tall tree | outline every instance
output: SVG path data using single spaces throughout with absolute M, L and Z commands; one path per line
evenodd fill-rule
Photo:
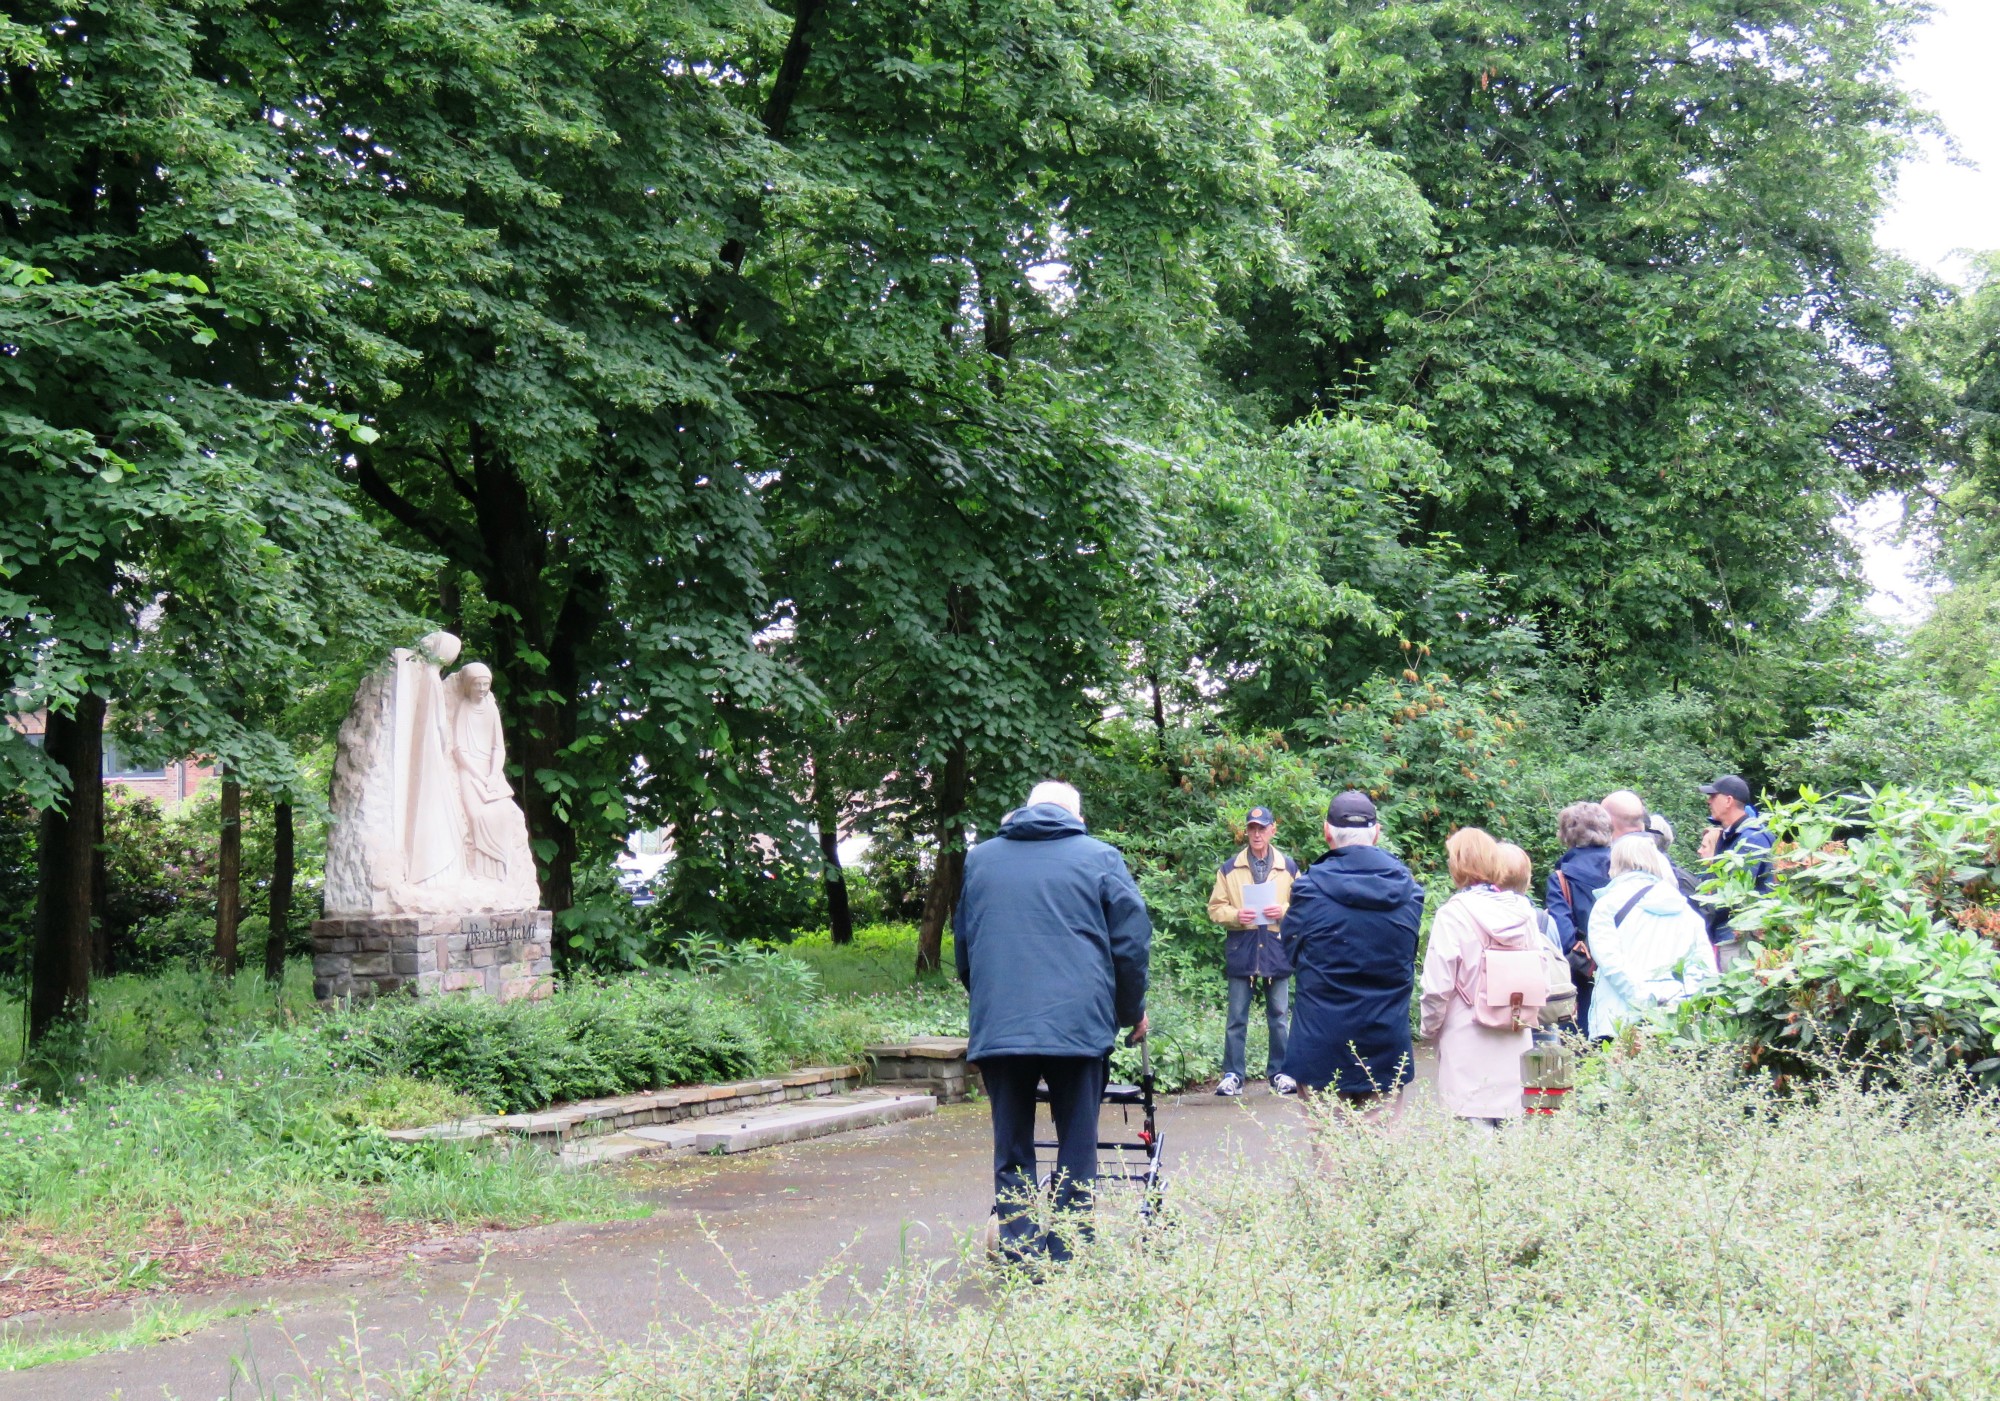
M 330 474 L 303 469 L 325 453 L 328 419 L 302 404 L 292 338 L 306 334 L 338 256 L 292 206 L 276 127 L 243 84 L 226 81 L 193 11 L 161 3 L 78 10 L 52 6 L 13 6 L 0 33 L 10 63 L 0 73 L 0 290 L 0 423 L 9 468 L 0 475 L 0 646 L 11 710 L 47 712 L 50 738 L 38 755 L 9 727 L 0 732 L 0 765 L 46 812 L 31 1025 L 37 1037 L 84 1012 L 93 907 L 88 859 L 97 829 L 100 745 L 107 700 L 115 695 L 133 726 L 218 728 L 230 697 L 209 686 L 218 673 L 180 670 L 173 685 L 137 658 L 156 619 L 163 588 L 230 588 L 246 599 L 236 637 L 253 637 L 312 607 L 287 588 L 289 552 L 264 526 L 276 511 L 310 519 L 329 510 Z M 244 16 L 203 12 L 208 21 L 251 23 Z
M 691 788 L 729 738 L 718 731 L 730 711 L 785 705 L 785 680 L 752 645 L 763 603 L 758 569 L 764 537 L 741 455 L 728 347 L 719 346 L 716 284 L 758 188 L 778 176 L 732 73 L 772 96 L 764 127 L 782 126 L 777 80 L 786 33 L 767 12 L 703 14 L 667 0 L 598 0 L 539 8 L 451 0 L 418 19 L 406 4 L 293 4 L 245 60 L 293 142 L 291 161 L 316 219 L 352 232 L 369 271 L 343 288 L 344 338 L 325 347 L 326 390 L 367 415 L 381 438 L 349 457 L 352 479 L 408 542 L 444 557 L 481 595 L 467 604 L 470 654 L 492 656 L 547 907 L 570 908 L 580 853 L 603 856 L 624 837 L 639 754 L 650 782 Z
M 1617 0 L 1585 7 L 1540 0 L 1321 0 L 1299 8 L 1325 42 L 1335 108 L 1411 174 L 1436 212 L 1440 241 L 1421 276 L 1391 283 L 1372 316 L 1329 325 L 1307 301 L 1259 306 L 1245 354 L 1274 403 L 1297 416 L 1328 392 L 1419 409 L 1448 468 L 1437 492 L 1423 494 L 1417 528 L 1450 531 L 1504 584 L 1504 603 L 1602 682 L 1702 678 L 1705 649 L 1746 628 L 1783 627 L 1807 615 L 1814 587 L 1854 577 L 1835 519 L 1860 496 L 1910 479 L 1923 461 L 1925 412 L 1896 330 L 1919 296 L 1906 274 L 1874 249 L 1873 222 L 1919 118 L 1891 70 L 1921 5 L 1890 0 Z

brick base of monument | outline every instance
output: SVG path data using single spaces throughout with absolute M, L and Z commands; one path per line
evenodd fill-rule
M 552 915 L 544 909 L 464 915 L 357 915 L 317 920 L 311 925 L 316 997 L 322 1001 L 396 994 L 424 996 L 465 991 L 503 1001 L 547 997 L 553 989 L 551 953 Z

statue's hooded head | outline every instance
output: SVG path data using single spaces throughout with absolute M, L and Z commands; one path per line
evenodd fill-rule
M 484 701 L 492 692 L 492 674 L 489 667 L 482 663 L 473 662 L 461 668 L 457 675 L 468 699 L 476 703 Z
M 451 666 L 461 653 L 461 641 L 455 634 L 441 630 L 426 635 L 419 640 L 418 647 L 438 666 Z

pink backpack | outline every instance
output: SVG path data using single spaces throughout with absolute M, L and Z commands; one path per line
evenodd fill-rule
M 1459 989 L 1480 1025 L 1502 1030 L 1519 1031 L 1540 1025 L 1540 1008 L 1548 1001 L 1550 990 L 1547 966 L 1541 946 L 1547 941 L 1533 924 L 1524 922 L 1496 932 L 1478 924 L 1482 950 L 1469 979 L 1461 975 Z

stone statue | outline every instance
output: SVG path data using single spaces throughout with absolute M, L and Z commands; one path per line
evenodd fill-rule
M 363 682 L 339 735 L 332 798 L 333 825 L 329 834 L 325 898 L 327 915 L 476 912 L 533 910 L 539 899 L 525 819 L 504 777 L 504 741 L 489 668 L 474 662 L 447 679 L 442 671 L 460 656 L 460 639 L 446 631 L 423 637 L 416 648 L 400 648 Z
M 482 664 L 472 662 L 455 675 L 451 749 L 457 767 L 458 789 L 468 829 L 465 850 L 469 871 L 476 879 L 506 883 L 514 864 L 529 851 L 525 817 L 504 777 L 504 744 L 499 711 L 492 695 L 491 671 Z

